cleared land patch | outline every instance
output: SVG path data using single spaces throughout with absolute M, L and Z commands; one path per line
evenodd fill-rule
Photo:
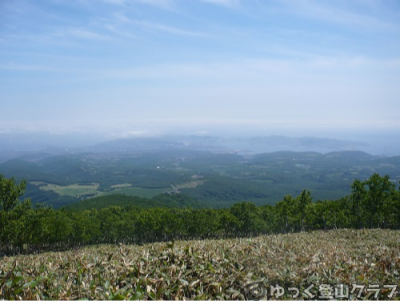
M 113 189 L 119 189 L 123 188 L 132 187 L 132 184 L 128 183 L 123 183 L 121 184 L 111 185 L 110 188 Z
M 52 191 L 58 194 L 63 196 L 67 196 L 78 197 L 78 198 L 88 196 L 95 196 L 99 194 L 99 193 L 98 189 L 100 185 L 99 183 L 79 184 L 73 184 L 65 186 L 61 186 L 59 185 L 41 182 L 30 182 L 33 184 L 38 185 L 41 190 L 46 191 Z
M 97 183 L 77 183 L 65 186 L 58 185 L 44 182 L 40 181 L 31 181 L 30 183 L 38 186 L 40 190 L 47 191 L 51 191 L 56 193 L 62 196 L 68 196 L 85 199 L 99 196 L 115 194 L 116 193 L 146 198 L 151 198 L 160 194 L 173 191 L 170 187 L 162 188 L 151 188 L 132 187 L 132 183 L 126 183 L 116 184 L 109 187 L 113 190 L 111 191 L 103 191 L 99 190 L 101 184 Z M 195 188 L 199 185 L 203 185 L 205 181 L 200 180 L 193 181 L 176 185 L 177 189 L 191 188 Z
M 199 185 L 203 185 L 205 181 L 192 181 L 190 182 L 189 182 L 181 184 L 176 185 L 175 187 L 178 189 L 191 188 L 195 188 Z
M 31 183 L 38 186 L 41 190 L 48 191 L 52 191 L 60 195 L 70 196 L 80 198 L 89 198 L 98 196 L 116 194 L 114 193 L 125 194 L 131 196 L 135 196 L 147 198 L 151 198 L 162 193 L 172 190 L 170 188 L 150 189 L 143 188 L 137 187 L 132 187 L 132 184 L 126 183 L 118 184 L 110 186 L 114 190 L 105 192 L 99 190 L 100 185 L 99 183 L 81 184 L 74 184 L 66 186 L 62 186 L 38 181 L 32 181 Z

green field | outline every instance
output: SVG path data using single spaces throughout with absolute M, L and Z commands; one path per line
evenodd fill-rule
M 124 194 L 130 196 L 135 196 L 145 198 L 152 198 L 163 193 L 174 191 L 171 187 L 161 188 L 150 188 L 132 187 L 132 184 L 128 183 L 115 184 L 110 186 L 111 191 L 100 191 L 100 183 L 78 184 L 73 184 L 64 186 L 48 183 L 41 181 L 32 181 L 31 184 L 38 186 L 41 191 L 51 191 L 61 196 L 69 196 L 82 199 L 115 194 Z M 177 189 L 188 188 L 195 188 L 199 185 L 203 185 L 205 181 L 192 181 L 176 185 Z
M 52 191 L 62 196 L 70 196 L 80 198 L 90 196 L 96 196 L 100 194 L 98 190 L 100 186 L 100 183 L 80 184 L 73 184 L 64 186 L 53 184 L 43 182 L 33 181 L 31 184 L 38 185 L 41 190 L 46 191 Z
M 51 252 L 42 254 L 5 257 L 0 261 L 0 299 L 64 299 L 155 300 L 210 299 L 214 300 L 265 299 L 315 299 L 325 295 L 328 291 L 322 291 L 320 287 L 331 288 L 331 297 L 338 292 L 332 289 L 342 285 L 348 287 L 348 299 L 361 299 L 373 299 L 378 287 L 379 291 L 378 300 L 399 300 L 400 242 L 400 231 L 376 229 L 370 230 L 345 230 L 322 231 L 263 236 L 252 238 L 209 240 L 179 241 L 172 243 L 159 243 L 140 245 L 96 245 L 64 252 Z M 270 288 L 278 284 L 283 290 L 281 296 L 272 295 Z M 355 286 L 364 286 L 364 291 L 351 289 Z M 298 289 L 298 297 L 293 297 L 297 292 L 288 290 L 294 287 Z M 393 291 L 393 286 L 397 286 L 397 291 L 390 295 Z
M 117 193 L 120 194 L 124 194 L 130 196 L 135 196 L 145 198 L 151 198 L 157 195 L 167 192 L 172 191 L 172 188 L 148 189 L 149 188 L 131 187 L 133 185 L 126 183 L 111 185 L 112 191 L 103 191 L 99 190 L 100 186 L 100 183 L 80 184 L 75 184 L 64 186 L 37 181 L 33 181 L 30 183 L 38 186 L 41 190 L 46 191 L 51 191 L 60 195 L 61 196 L 70 196 L 78 198 L 90 198 L 99 196 L 110 195 Z M 196 187 L 193 183 L 186 183 L 179 186 L 183 188 Z

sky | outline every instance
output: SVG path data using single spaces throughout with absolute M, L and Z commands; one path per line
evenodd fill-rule
M 125 135 L 148 133 L 151 128 L 177 127 L 183 129 L 192 128 L 201 133 L 212 127 L 236 128 L 305 130 L 316 129 L 329 131 L 335 129 L 369 131 L 400 131 L 400 1 L 394 0 L 170 0 L 0 0 L 0 133 L 16 130 L 66 132 L 89 130 L 113 130 Z

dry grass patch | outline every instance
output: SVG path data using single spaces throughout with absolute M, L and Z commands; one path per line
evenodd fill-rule
M 268 284 L 278 283 L 285 287 L 296 286 L 303 290 L 311 284 L 375 284 L 400 284 L 400 231 L 375 229 L 377 230 L 339 230 L 333 231 L 263 236 L 251 238 L 197 241 L 182 241 L 171 243 L 157 243 L 140 246 L 134 245 L 100 245 L 64 252 L 57 252 L 2 258 L 0 262 L 0 277 L 1 289 L 0 298 L 13 299 L 76 299 L 81 298 L 102 299 L 243 299 L 247 297 L 245 289 L 247 284 L 258 281 Z M 287 294 L 281 298 L 291 298 Z M 400 298 L 398 294 L 394 298 Z
M 204 181 L 193 181 L 189 182 L 181 184 L 176 185 L 176 188 L 179 189 L 191 188 L 195 188 L 200 185 L 202 185 L 206 182 Z

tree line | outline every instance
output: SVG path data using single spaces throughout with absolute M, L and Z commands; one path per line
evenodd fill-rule
M 400 229 L 400 192 L 388 176 L 373 175 L 365 181 L 357 180 L 353 181 L 351 194 L 338 200 L 317 201 L 313 203 L 310 191 L 304 190 L 296 197 L 288 195 L 274 205 L 257 206 L 250 202 L 241 202 L 224 209 L 190 208 L 141 208 L 131 205 L 123 207 L 113 206 L 102 209 L 70 210 L 65 208 L 57 210 L 41 205 L 33 207 L 29 199 L 21 201 L 26 185 L 26 181 L 17 182 L 14 178 L 7 179 L 0 174 L 0 253 L 7 254 L 70 248 L 81 245 L 105 243 L 143 243 L 161 241 L 234 237 L 316 230 L 342 228 L 383 228 Z

